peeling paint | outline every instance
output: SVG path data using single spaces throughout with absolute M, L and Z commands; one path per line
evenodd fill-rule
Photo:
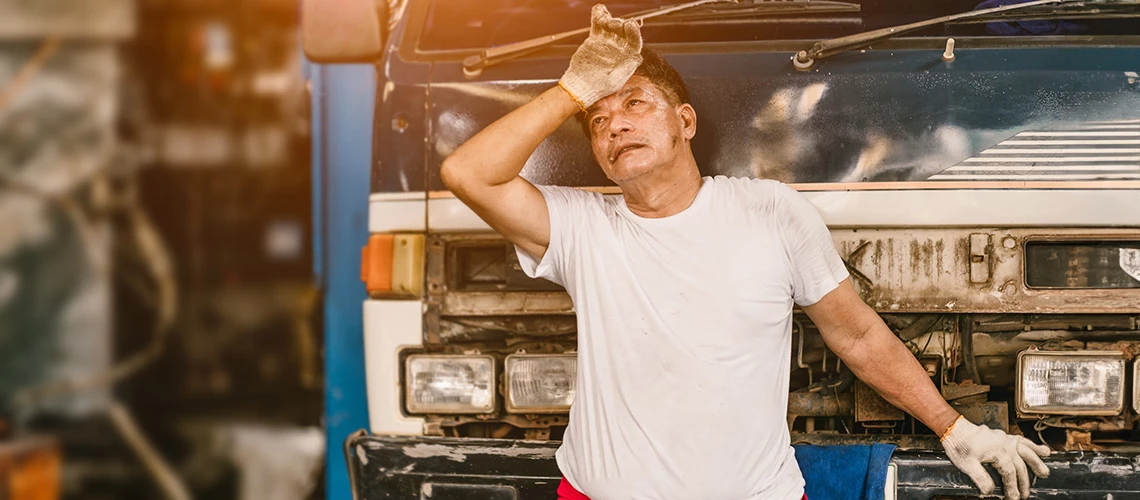
M 355 452 L 358 458 L 363 465 L 368 465 L 368 459 L 365 451 L 362 446 L 355 446 Z
M 420 443 L 415 445 L 401 447 L 406 456 L 414 458 L 426 458 L 441 457 L 458 462 L 466 462 L 468 455 L 492 455 L 522 458 L 548 459 L 554 456 L 555 450 L 551 449 L 532 449 L 516 447 L 505 448 L 478 446 L 452 446 Z
M 831 229 L 832 237 L 838 249 L 867 248 L 865 252 L 848 252 L 847 265 L 869 280 L 859 290 L 862 298 L 881 312 L 925 312 L 1083 314 L 1140 312 L 1140 289 L 1092 289 L 1059 290 L 1030 288 L 1025 285 L 1022 247 L 1003 248 L 990 253 L 987 281 L 972 283 L 969 242 L 972 235 L 984 235 L 994 242 L 1006 237 L 1016 241 L 1075 238 L 1100 240 L 1136 238 L 1136 230 L 1116 229 L 952 228 L 919 228 L 907 229 L 885 228 Z M 1140 271 L 1140 254 L 1134 259 Z

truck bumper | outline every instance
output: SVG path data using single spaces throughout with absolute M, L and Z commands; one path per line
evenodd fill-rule
M 440 438 L 405 436 L 373 436 L 359 433 L 346 440 L 345 452 L 356 500 L 393 499 L 471 500 L 553 500 L 561 477 L 553 456 L 560 443 L 508 440 Z M 1045 460 L 1051 471 L 1050 477 L 1034 479 L 1033 497 L 1040 499 L 1140 499 L 1140 455 L 1127 454 L 1066 452 L 1054 454 Z M 929 451 L 899 450 L 893 456 L 896 498 L 902 500 L 1001 498 L 1001 479 L 991 470 L 998 491 L 992 496 L 981 496 L 966 475 L 957 470 L 943 454 Z

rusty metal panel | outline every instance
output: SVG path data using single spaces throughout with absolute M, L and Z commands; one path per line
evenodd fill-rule
M 1008 405 L 1006 402 L 986 401 L 968 404 L 955 404 L 951 406 L 969 421 L 973 423 L 1008 432 L 1009 420 Z
M 970 282 L 976 284 L 985 283 L 989 281 L 990 273 L 989 265 L 990 267 L 989 250 L 991 235 L 983 233 L 975 233 L 970 235 Z
M 829 394 L 825 391 L 814 392 L 802 391 L 789 393 L 788 406 L 788 412 L 789 420 L 799 417 L 825 417 L 848 416 L 852 415 L 853 403 L 850 393 L 838 394 Z
M 573 312 L 573 305 L 570 296 L 563 292 L 464 292 L 446 294 L 443 299 L 441 315 L 466 315 L 477 316 L 519 314 L 568 314 Z
M 1075 239 L 1101 241 L 1140 238 L 1140 230 L 1126 229 L 954 228 L 872 229 L 832 229 L 832 236 L 840 255 L 848 265 L 853 282 L 866 302 L 879 312 L 920 312 L 1082 314 L 1110 313 L 1123 314 L 1140 312 L 1140 289 L 1036 289 L 1028 287 L 1024 275 L 1024 245 L 1026 241 Z M 980 253 L 982 262 L 973 262 Z
M 438 305 L 438 316 L 552 315 L 573 314 L 573 305 L 569 295 L 562 291 L 549 290 L 551 287 L 538 284 L 539 280 L 533 280 L 535 289 L 526 291 L 510 290 L 510 283 L 518 284 L 523 279 L 513 276 L 522 270 L 501 270 L 504 290 L 494 291 L 495 286 L 486 286 L 487 290 L 466 290 L 478 287 L 461 287 L 454 275 L 461 267 L 454 249 L 466 247 L 486 247 L 490 249 L 497 245 L 504 245 L 498 256 L 502 262 L 498 262 L 499 266 L 519 267 L 514 251 L 509 251 L 505 240 L 497 235 L 480 233 L 476 234 L 436 234 L 430 236 L 426 269 L 426 280 L 428 288 L 427 301 L 431 307 Z
M 903 411 L 892 405 L 884 399 L 875 391 L 861 381 L 857 381 L 855 385 L 855 418 L 856 422 L 903 420 L 905 416 Z
M 1140 239 L 1140 229 L 920 228 L 915 229 L 865 228 L 861 229 L 832 229 L 832 236 L 840 255 L 848 265 L 853 282 L 866 302 L 880 313 L 940 312 L 946 313 L 1113 314 L 1140 313 L 1140 288 L 1092 289 L 1044 289 L 1028 287 L 1024 274 L 1024 244 L 1028 241 L 1076 239 L 1094 241 Z M 439 255 L 429 258 L 428 277 L 430 300 L 440 302 L 442 315 L 569 314 L 574 311 L 569 296 L 562 292 L 542 291 L 510 292 L 461 292 L 447 289 L 445 259 L 441 247 L 435 247 Z M 480 235 L 473 237 L 447 235 L 438 241 L 492 241 L 496 236 Z

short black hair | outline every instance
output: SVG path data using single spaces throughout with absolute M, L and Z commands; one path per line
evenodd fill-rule
M 635 71 L 634 75 L 642 76 L 660 88 L 672 105 L 677 106 L 690 103 L 688 88 L 678 71 L 659 54 L 651 49 L 643 48 L 641 54 L 643 61 Z M 587 137 L 591 136 L 589 126 L 586 120 L 586 112 L 575 115 Z
M 633 75 L 639 75 L 649 80 L 663 90 L 673 105 L 690 104 L 688 88 L 678 71 L 659 54 L 647 48 L 643 48 L 641 53 L 643 61 L 635 71 Z

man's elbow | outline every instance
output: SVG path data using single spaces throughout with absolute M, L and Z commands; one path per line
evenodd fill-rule
M 463 174 L 464 170 L 455 160 L 450 157 L 442 161 L 440 174 L 443 184 L 454 193 L 463 191 L 466 181 Z

